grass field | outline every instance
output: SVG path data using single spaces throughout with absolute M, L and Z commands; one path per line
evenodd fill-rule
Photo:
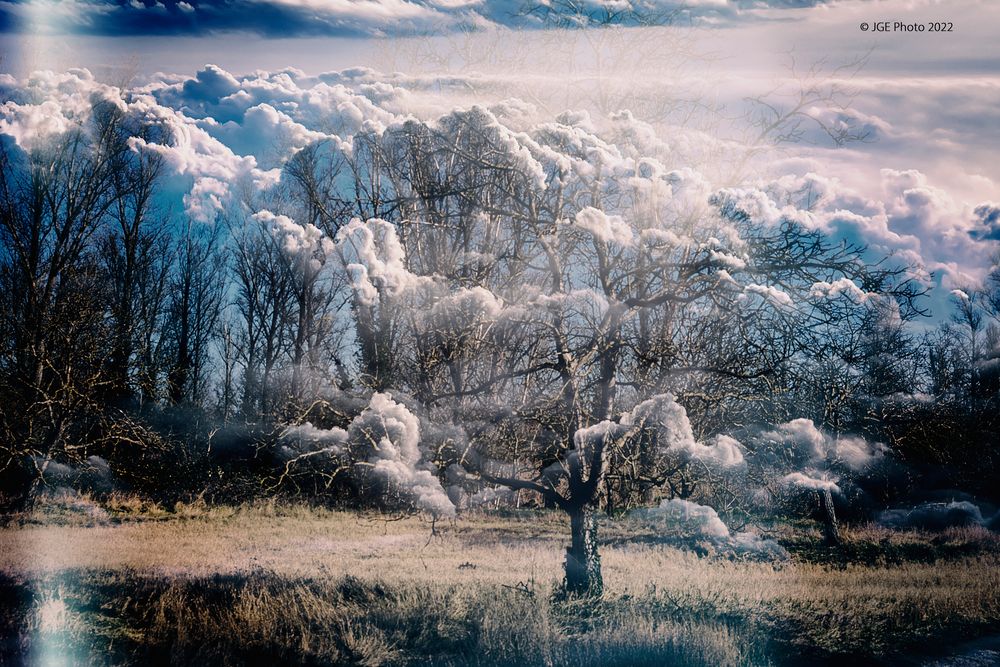
M 180 506 L 168 512 L 151 505 L 119 500 L 103 507 L 49 508 L 0 529 L 0 664 L 266 664 L 713 665 L 824 664 L 919 663 L 936 655 L 947 656 L 968 640 L 1000 633 L 1000 540 L 982 529 L 953 530 L 944 534 L 900 533 L 872 527 L 847 528 L 842 548 L 819 549 L 819 531 L 808 525 L 784 526 L 773 533 L 793 557 L 777 563 L 743 561 L 658 543 L 627 519 L 604 519 L 601 534 L 606 593 L 599 602 L 560 599 L 556 594 L 568 529 L 560 513 L 479 514 L 442 522 L 274 505 L 234 508 Z

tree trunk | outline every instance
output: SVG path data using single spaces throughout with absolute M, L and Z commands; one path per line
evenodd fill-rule
M 596 521 L 591 509 L 584 507 L 570 512 L 571 522 L 572 545 L 566 550 L 565 573 L 565 592 L 571 595 L 601 596 L 603 592 L 603 581 L 598 550 Z
M 820 498 L 820 505 L 822 513 L 824 525 L 825 543 L 829 546 L 835 546 L 840 544 L 841 540 L 838 523 L 836 516 L 832 494 L 829 489 L 825 489 L 819 492 Z
M 360 348 L 363 371 L 367 385 L 377 391 L 381 391 L 387 387 L 389 382 L 389 361 L 383 333 L 386 330 L 383 313 L 376 314 L 371 306 L 363 304 L 358 304 L 355 310 L 356 316 L 357 334 Z

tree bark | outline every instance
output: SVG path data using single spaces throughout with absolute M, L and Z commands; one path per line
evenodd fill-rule
M 600 597 L 603 593 L 603 581 L 598 550 L 596 521 L 593 513 L 587 506 L 570 511 L 572 543 L 566 552 L 565 571 L 565 590 L 567 594 Z
M 829 489 L 825 489 L 819 492 L 820 498 L 820 505 L 822 513 L 824 525 L 825 543 L 829 546 L 835 546 L 841 544 L 841 538 L 838 523 L 836 516 L 832 494 Z

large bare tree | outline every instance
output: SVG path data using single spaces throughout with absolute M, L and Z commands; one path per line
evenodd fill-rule
M 566 561 L 566 588 L 573 593 L 599 593 L 602 588 L 594 512 L 632 493 L 668 482 L 662 455 L 687 404 L 697 416 L 685 439 L 702 441 L 727 426 L 767 414 L 759 404 L 779 401 L 797 385 L 796 365 L 830 348 L 855 344 L 875 311 L 889 311 L 903 320 L 914 315 L 920 289 L 907 279 L 906 266 L 862 262 L 863 248 L 833 244 L 791 219 L 765 220 L 725 193 L 708 200 L 693 172 L 666 168 L 667 156 L 635 140 L 643 126 L 627 114 L 615 116 L 607 138 L 569 115 L 525 133 L 512 131 L 492 112 L 477 108 L 450 114 L 430 125 L 412 121 L 378 135 L 365 134 L 353 156 L 358 210 L 385 217 L 340 226 L 336 238 L 342 264 L 351 281 L 362 375 L 374 389 L 400 391 L 414 396 L 435 421 L 459 424 L 466 435 L 440 458 L 474 472 L 485 482 L 532 493 L 569 514 L 572 538 Z

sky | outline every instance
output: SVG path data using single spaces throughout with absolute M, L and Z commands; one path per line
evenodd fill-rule
M 213 206 L 213 183 L 238 172 L 264 185 L 283 161 L 273 137 L 292 147 L 329 132 L 339 136 L 370 123 L 389 124 L 410 114 L 430 120 L 458 105 L 522 103 L 536 120 L 579 108 L 597 119 L 627 108 L 669 142 L 678 163 L 686 161 L 716 187 L 733 187 L 811 209 L 811 223 L 833 235 L 918 262 L 934 273 L 935 305 L 941 313 L 951 289 L 975 284 L 994 264 L 1000 233 L 1000 45 L 1000 3 L 989 0 L 688 0 L 549 0 L 532 4 L 515 0 L 235 0 L 212 2 L 160 0 L 0 0 L 0 131 L 23 137 L 54 119 L 43 103 L 68 104 L 67 87 L 81 92 L 107 83 L 144 91 L 163 113 L 179 114 L 189 130 L 190 155 L 175 155 L 178 190 L 187 206 Z M 800 109 L 806 121 L 796 141 L 760 152 L 734 182 L 729 141 L 753 141 L 753 99 L 760 98 L 784 110 L 794 108 L 803 90 L 820 93 Z M 835 145 L 817 123 L 858 132 L 864 140 Z M 924 32 L 893 30 L 895 22 L 925 25 Z M 930 22 L 950 24 L 950 32 L 928 32 Z M 882 20 L 890 23 L 888 32 L 874 31 Z M 37 70 L 51 70 L 50 75 L 30 79 Z M 808 205 L 795 197 L 808 190 Z
M 518 28 L 561 27 L 588 27 L 611 24 L 628 26 L 658 24 L 729 26 L 755 21 L 784 21 L 777 13 L 806 9 L 822 10 L 840 4 L 834 0 L 342 0 L 127 0 L 5 0 L 0 3 L 0 24 L 8 31 L 88 34 L 107 36 L 136 35 L 204 35 L 237 31 L 276 37 L 334 36 L 395 36 L 437 33 L 499 25 Z

